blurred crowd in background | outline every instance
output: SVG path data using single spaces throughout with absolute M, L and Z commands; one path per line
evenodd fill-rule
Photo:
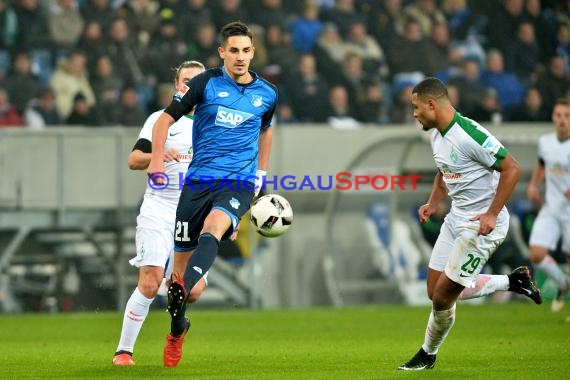
M 276 115 L 278 123 L 325 123 L 340 128 L 353 128 L 365 124 L 413 123 L 410 107 L 411 90 L 424 76 L 436 76 L 448 84 L 452 101 L 463 114 L 481 122 L 548 122 L 555 100 L 560 97 L 570 97 L 570 0 L 201 0 L 0 0 L 0 126 L 19 126 L 36 129 L 52 125 L 120 126 L 141 126 L 149 113 L 167 106 L 172 100 L 174 68 L 187 59 L 199 60 L 209 67 L 220 66 L 218 32 L 225 23 L 238 20 L 248 23 L 255 33 L 256 52 L 252 68 L 279 88 L 280 102 Z

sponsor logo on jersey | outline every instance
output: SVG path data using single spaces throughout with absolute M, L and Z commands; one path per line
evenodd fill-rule
M 218 97 L 223 98 L 228 97 L 229 95 L 229 93 L 225 91 L 222 91 L 218 93 Z
M 190 162 L 192 158 L 193 154 L 192 153 L 188 154 L 186 154 L 178 153 L 176 157 L 177 157 L 178 162 Z
M 257 95 L 252 95 L 251 100 L 251 104 L 255 107 L 260 107 L 263 103 L 263 99 L 261 96 Z
M 216 125 L 228 128 L 234 128 L 238 126 L 253 116 L 253 114 L 230 109 L 219 105 L 216 117 L 215 124 Z
M 237 210 L 239 208 L 240 204 L 240 203 L 236 198 L 232 197 L 232 198 L 229 202 L 232 207 Z
M 482 145 L 483 148 L 489 152 L 494 155 L 498 152 L 501 146 L 499 142 L 493 136 L 489 136 Z
M 443 165 L 440 169 L 441 172 L 444 179 L 449 180 L 454 180 L 458 179 L 462 177 L 462 175 L 461 173 L 457 173 L 455 172 L 446 165 Z

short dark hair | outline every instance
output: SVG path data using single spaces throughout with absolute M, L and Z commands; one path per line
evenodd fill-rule
M 227 41 L 229 37 L 234 36 L 246 36 L 250 38 L 253 43 L 253 34 L 249 28 L 246 24 L 240 21 L 234 21 L 236 22 L 231 22 L 223 26 L 220 32 L 220 36 L 221 44 L 224 45 Z
M 447 88 L 444 83 L 440 80 L 434 77 L 427 77 L 419 83 L 413 88 L 412 93 L 416 93 L 419 97 L 423 98 L 427 97 L 440 98 L 448 98 L 448 93 Z
M 570 99 L 564 98 L 558 98 L 556 102 L 555 101 L 555 106 L 559 105 L 566 106 L 570 106 Z

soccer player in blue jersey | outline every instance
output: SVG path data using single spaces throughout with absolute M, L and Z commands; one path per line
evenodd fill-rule
M 220 68 L 210 69 L 192 79 L 187 85 L 175 95 L 172 102 L 158 119 L 153 130 L 152 157 L 147 172 L 157 183 L 162 182 L 162 177 L 155 174 L 164 172 L 163 153 L 164 142 L 170 125 L 194 108 L 193 143 L 194 155 L 186 173 L 185 180 L 177 208 L 174 241 L 174 268 L 171 285 L 168 290 L 168 309 L 171 315 L 171 328 L 164 351 L 164 366 L 175 367 L 181 359 L 183 342 L 190 325 L 189 319 L 184 315 L 189 293 L 215 261 L 220 241 L 235 236 L 239 220 L 248 209 L 253 198 L 258 193 L 268 166 L 272 140 L 271 122 L 277 102 L 277 92 L 275 87 L 248 69 L 254 55 L 253 36 L 247 25 L 241 22 L 232 22 L 223 27 L 220 34 L 222 45 L 217 49 L 224 65 Z

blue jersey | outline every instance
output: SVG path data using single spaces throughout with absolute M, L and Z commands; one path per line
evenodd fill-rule
M 258 162 L 258 142 L 260 131 L 269 128 L 277 102 L 277 90 L 273 85 L 252 72 L 253 81 L 244 85 L 236 83 L 226 72 L 224 68 L 215 68 L 208 70 L 193 78 L 184 89 L 176 93 L 171 104 L 165 111 L 176 120 L 191 111 L 195 105 L 193 132 L 193 157 L 186 173 L 186 180 L 220 179 L 245 180 L 253 184 Z

